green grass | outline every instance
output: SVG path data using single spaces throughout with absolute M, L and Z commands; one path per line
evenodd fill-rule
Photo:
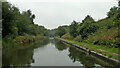
M 98 53 L 100 53 L 110 58 L 119 59 L 120 60 L 120 54 L 119 50 L 120 50 L 119 48 L 109 48 L 103 45 L 95 45 L 81 42 L 79 42 L 72 40 L 60 38 L 57 38 L 63 40 L 67 42 L 69 42 L 73 44 L 75 44 L 81 47 L 89 49 Z M 104 50 L 105 51 L 100 51 L 100 50 Z M 119 55 L 115 55 L 118 54 L 119 54 Z M 113 55 L 113 53 L 114 53 L 114 54 Z

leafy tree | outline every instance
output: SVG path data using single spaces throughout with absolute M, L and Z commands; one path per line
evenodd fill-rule
M 2 2 L 0 0 L 0 21 L 2 18 Z
M 70 29 L 69 31 L 69 26 L 65 25 L 63 26 L 61 26 L 65 29 L 66 33 L 69 33 Z
M 81 35 L 84 40 L 85 37 L 86 39 L 88 35 L 94 33 L 98 28 L 95 24 L 95 22 L 93 18 L 88 15 L 86 17 L 82 22 L 82 24 L 80 24 L 77 30 L 77 32 Z
M 55 37 L 55 29 L 51 29 L 53 30 L 49 30 L 49 37 Z
M 74 20 L 70 26 L 70 32 L 69 32 L 71 36 L 76 37 L 78 34 L 77 30 L 78 26 L 78 23 L 75 21 Z
M 89 24 L 88 26 L 83 26 L 83 27 L 80 31 L 80 33 L 82 37 L 83 38 L 87 38 L 88 35 L 93 33 L 97 31 L 96 30 L 99 28 L 97 26 L 93 24 Z
M 120 1 L 118 1 L 118 5 L 120 9 Z
M 3 18 L 2 24 L 3 28 L 2 26 L 3 31 L 2 29 L 2 33 L 3 37 L 2 35 L 3 38 L 8 37 L 6 38 L 11 37 L 11 39 L 13 39 L 18 36 L 33 35 L 35 36 L 39 34 L 44 36 L 48 36 L 48 34 L 49 34 L 47 29 L 42 26 L 37 26 L 39 25 L 34 24 L 33 20 L 35 19 L 35 15 L 33 14 L 32 14 L 31 10 L 23 11 L 21 14 L 18 8 L 14 6 L 13 7 L 10 3 L 6 2 L 3 2 L 2 5 L 2 11 L 3 9 L 2 14 L 2 20 Z
M 66 34 L 65 28 L 61 26 L 59 26 L 56 31 L 56 35 L 57 35 L 61 37 L 65 34 Z
M 95 22 L 93 18 L 89 15 L 87 15 L 83 21 L 82 19 L 82 23 L 86 24 L 93 23 Z
M 2 33 L 2 2 L 0 0 L 0 39 L 1 41 Z
M 2 23 L 3 27 L 2 26 L 3 30 L 2 33 L 2 37 L 5 37 L 7 35 L 12 35 L 13 34 L 14 36 L 14 32 L 11 31 L 14 30 L 15 25 L 16 26 L 15 22 L 13 22 L 15 17 L 14 17 L 13 13 L 14 14 L 16 10 L 17 9 L 13 7 L 13 8 L 10 6 L 12 5 L 7 2 L 3 2 L 2 5 L 2 19 L 3 19 Z
M 114 16 L 117 12 L 118 7 L 114 7 L 116 6 L 112 7 L 108 13 L 107 14 L 108 17 L 110 17 Z
M 114 18 L 114 23 L 112 23 L 116 26 L 114 27 L 118 27 L 118 36 L 120 39 L 120 29 L 119 31 L 120 27 L 120 1 L 118 1 L 118 8 L 116 14 Z

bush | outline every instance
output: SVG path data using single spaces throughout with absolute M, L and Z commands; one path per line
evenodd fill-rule
M 116 44 L 119 44 L 116 39 L 116 37 L 112 34 L 108 33 L 110 34 L 104 34 L 96 35 L 92 35 L 88 36 L 87 43 L 90 43 L 100 45 L 105 45 L 109 47 L 116 47 Z
M 33 42 L 37 40 L 40 40 L 46 38 L 43 36 L 17 36 L 14 40 L 14 42 L 24 43 Z
M 67 39 L 73 39 L 73 37 L 68 33 L 64 35 L 63 34 L 62 38 Z
M 79 35 L 75 37 L 74 40 L 80 42 L 82 42 L 82 39 L 81 35 Z
M 115 42 L 116 46 L 116 48 L 120 47 L 120 38 L 117 38 Z

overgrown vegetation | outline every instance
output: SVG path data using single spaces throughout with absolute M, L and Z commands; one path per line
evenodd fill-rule
M 44 27 L 45 26 L 40 26 L 36 24 L 35 24 L 33 20 L 35 19 L 35 15 L 33 14 L 32 14 L 31 10 L 27 10 L 27 11 L 20 12 L 20 10 L 16 7 L 7 2 L 3 2 L 2 5 L 2 32 L 3 46 L 8 42 L 15 42 L 24 43 L 34 41 L 37 39 L 41 39 L 40 38 L 42 39 L 46 37 L 44 36 L 49 36 L 49 30 Z
M 97 45 L 90 44 L 88 43 L 81 42 L 74 40 L 68 39 L 58 38 L 57 36 L 57 40 L 58 39 L 68 42 L 72 44 L 74 44 L 83 48 L 85 48 L 89 50 L 94 51 L 103 55 L 109 58 L 113 58 L 119 60 L 120 60 L 120 55 L 119 48 L 110 48 L 106 46 L 106 47 L 101 46 Z
M 1 45 L 1 41 L 2 33 L 2 3 L 0 1 L 0 43 Z
M 81 23 L 79 22 L 73 21 L 70 26 L 65 26 L 67 27 L 61 26 L 54 30 L 55 31 L 55 35 L 58 37 L 61 37 L 65 39 L 71 39 L 80 42 L 88 43 L 90 44 L 99 45 L 106 46 L 110 48 L 119 48 L 120 46 L 120 0 L 119 3 L 118 7 L 115 6 L 111 8 L 109 12 L 107 14 L 108 17 L 105 18 L 100 20 L 96 21 L 89 15 L 86 16 L 84 20 L 83 19 Z M 59 28 L 63 29 L 65 30 L 60 30 Z M 62 32 L 63 34 L 60 33 Z

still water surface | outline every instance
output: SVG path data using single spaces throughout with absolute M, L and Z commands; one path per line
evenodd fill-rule
M 95 56 L 89 54 L 81 50 L 64 43 L 58 40 L 56 40 L 51 38 L 49 39 L 48 39 L 40 41 L 33 43 L 21 45 L 22 46 L 31 46 L 29 47 L 25 47 L 27 48 L 23 47 L 22 49 L 22 47 L 18 49 L 5 49 L 3 50 L 3 54 L 2 65 L 5 66 L 82 66 L 86 67 L 89 66 L 93 66 L 93 68 L 97 66 L 105 67 L 108 68 L 105 66 L 114 66 L 114 64 L 112 64 L 103 59 L 101 59 Z

